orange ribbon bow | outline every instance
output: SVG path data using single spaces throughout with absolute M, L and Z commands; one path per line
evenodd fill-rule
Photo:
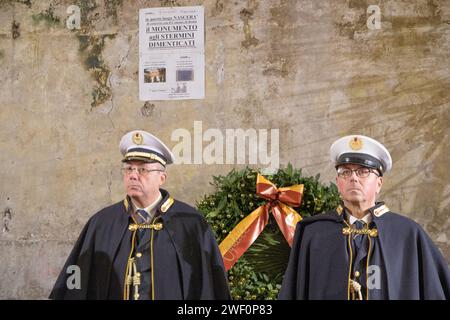
M 262 198 L 267 199 L 267 203 L 257 208 L 240 222 L 236 226 L 221 243 L 219 246 L 224 262 L 225 267 L 227 271 L 231 268 L 257 238 L 268 223 L 270 209 L 280 229 L 289 245 L 292 246 L 293 239 L 296 225 L 302 218 L 292 207 L 296 207 L 300 206 L 303 193 L 303 185 L 296 185 L 277 189 L 277 187 L 270 181 L 258 173 L 256 188 L 256 194 Z

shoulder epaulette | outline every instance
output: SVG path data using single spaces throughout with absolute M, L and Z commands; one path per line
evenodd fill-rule
M 124 206 L 126 211 L 128 212 L 129 208 L 129 205 L 128 198 L 126 197 L 123 202 Z
M 161 206 L 161 212 L 165 213 L 172 205 L 174 203 L 174 199 L 171 197 L 169 197 Z
M 376 217 L 380 217 L 381 216 L 387 212 L 391 210 L 385 205 L 383 205 L 379 207 L 374 210 L 373 213 Z

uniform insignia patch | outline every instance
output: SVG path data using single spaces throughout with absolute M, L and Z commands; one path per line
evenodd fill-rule
M 143 136 L 139 133 L 135 133 L 132 137 L 132 141 L 137 145 L 141 145 L 143 142 Z
M 362 140 L 358 137 L 354 137 L 350 140 L 349 145 L 351 149 L 356 151 L 362 149 L 363 145 L 363 144 Z

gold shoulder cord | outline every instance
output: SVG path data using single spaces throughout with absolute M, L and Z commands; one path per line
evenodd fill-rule
M 368 235 L 368 253 L 366 261 L 366 300 L 369 300 L 369 288 L 368 283 L 369 273 L 369 264 L 372 252 L 372 238 L 376 238 L 378 235 L 378 229 L 376 228 L 369 229 L 368 227 L 361 229 L 352 228 L 347 221 L 343 220 L 346 225 L 342 230 L 343 235 L 348 237 L 347 240 L 350 253 L 350 257 L 348 277 L 348 300 L 355 300 L 357 293 L 360 300 L 362 300 L 361 289 L 361 285 L 357 282 L 351 279 L 352 270 L 353 266 L 353 255 L 351 243 L 351 237 L 353 234 Z M 374 210 L 374 215 L 378 218 L 391 210 L 385 205 L 383 205 L 378 208 Z M 343 209 L 340 205 L 336 210 L 339 216 L 342 214 Z
M 130 300 L 130 290 L 132 285 L 134 288 L 134 292 L 133 299 L 138 301 L 139 297 L 139 287 L 141 284 L 141 274 L 137 270 L 136 260 L 132 255 L 134 251 L 135 247 L 136 235 L 137 230 L 142 229 L 151 229 L 151 245 L 150 249 L 151 257 L 151 271 L 152 289 L 151 296 L 154 301 L 154 275 L 153 271 L 154 265 L 153 249 L 153 245 L 154 231 L 160 231 L 163 227 L 163 223 L 156 223 L 157 218 L 155 218 L 151 224 L 130 224 L 128 229 L 132 232 L 132 243 L 125 274 L 126 274 L 125 280 L 124 293 L 124 300 Z
M 147 228 L 147 224 L 138 224 L 133 217 L 131 217 L 134 223 L 130 224 L 128 228 L 132 233 L 131 246 L 130 252 L 128 258 L 125 274 L 124 291 L 124 295 L 123 300 L 130 300 L 131 287 L 134 286 L 134 292 L 133 299 L 138 301 L 139 297 L 139 287 L 141 284 L 141 274 L 137 270 L 136 259 L 132 256 L 135 250 L 136 240 L 136 234 L 138 229 Z
M 150 252 L 151 276 L 151 300 L 155 300 L 155 296 L 154 277 L 154 232 L 156 229 L 151 229 L 151 239 L 150 248 Z M 153 224 L 156 224 L 155 223 L 158 218 L 157 216 L 153 221 Z M 162 229 L 162 224 L 160 222 L 161 227 Z M 161 229 L 157 229 L 159 230 L 161 230 Z
M 371 256 L 372 250 L 371 251 L 372 243 L 371 237 L 372 238 L 378 237 L 378 231 L 376 228 L 370 229 L 366 227 L 366 228 L 360 230 L 353 228 L 349 225 L 347 221 L 344 221 L 347 226 L 348 227 L 344 227 L 342 231 L 343 235 L 348 237 L 347 239 L 348 245 L 350 252 L 350 261 L 348 277 L 348 298 L 350 301 L 350 292 L 352 295 L 352 300 L 355 300 L 355 293 L 358 293 L 359 300 L 362 300 L 361 290 L 361 286 L 358 282 L 351 279 L 352 270 L 353 266 L 353 256 L 351 242 L 351 238 L 352 234 L 368 235 L 368 254 L 366 260 L 366 300 L 370 299 L 369 298 L 368 279 L 368 274 L 369 264 Z
M 351 300 L 350 295 L 351 291 L 353 296 L 354 291 L 350 289 L 352 289 L 352 281 L 351 276 L 353 264 L 353 256 L 351 243 L 350 238 L 350 233 L 344 233 L 343 231 L 344 236 L 347 236 L 348 243 L 348 247 L 350 252 L 349 264 L 348 281 L 348 300 Z M 347 222 L 348 221 L 344 221 L 347 226 L 349 226 Z
M 136 233 L 138 229 L 150 229 L 151 231 L 150 247 L 151 279 L 151 299 L 155 300 L 154 273 L 154 231 L 159 231 L 163 229 L 163 223 L 156 221 L 160 218 L 156 216 L 150 224 L 139 224 L 132 218 L 134 222 L 130 224 L 128 228 L 132 233 L 131 248 L 125 273 L 124 289 L 123 300 L 130 300 L 131 285 L 134 287 L 134 300 L 139 300 L 139 287 L 141 283 L 140 278 L 141 274 L 137 271 L 136 259 L 132 256 L 135 249 Z M 174 202 L 174 198 L 171 197 L 160 207 L 163 214 L 171 207 Z M 126 201 L 125 206 L 127 207 L 128 203 Z
M 369 245 L 368 243 L 369 248 L 368 249 L 368 253 L 366 261 L 366 300 L 369 300 L 369 291 L 368 280 L 369 276 L 368 272 L 369 268 L 369 263 L 371 255 L 371 238 L 369 235 L 368 239 Z
M 127 264 L 125 272 L 124 286 L 123 299 L 125 300 L 129 300 L 130 291 L 130 287 L 132 282 L 132 270 L 131 266 L 134 261 L 135 260 L 131 257 L 134 250 L 135 238 L 136 234 L 134 231 L 132 235 L 131 245 L 131 249 L 128 257 Z M 128 213 L 129 208 L 129 204 L 127 196 L 124 200 L 124 206 L 127 213 Z
M 131 257 L 134 250 L 136 234 L 136 230 L 134 230 L 132 235 L 131 246 L 130 254 L 129 255 L 125 273 L 124 297 L 122 298 L 125 300 L 129 300 L 130 298 L 130 289 L 132 284 L 133 276 L 133 264 L 135 268 L 135 262 L 134 258 Z

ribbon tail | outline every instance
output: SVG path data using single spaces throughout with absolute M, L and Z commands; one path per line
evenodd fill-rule
M 295 232 L 296 224 L 303 219 L 295 210 L 288 206 L 283 204 L 284 203 L 279 203 L 278 205 L 272 208 L 272 213 L 283 235 L 290 247 L 292 247 L 293 240 Z
M 220 244 L 219 248 L 222 255 L 225 267 L 227 271 L 232 267 L 243 254 L 258 237 L 268 223 L 269 214 L 267 205 L 259 207 L 251 213 L 240 222 L 236 226 Z

